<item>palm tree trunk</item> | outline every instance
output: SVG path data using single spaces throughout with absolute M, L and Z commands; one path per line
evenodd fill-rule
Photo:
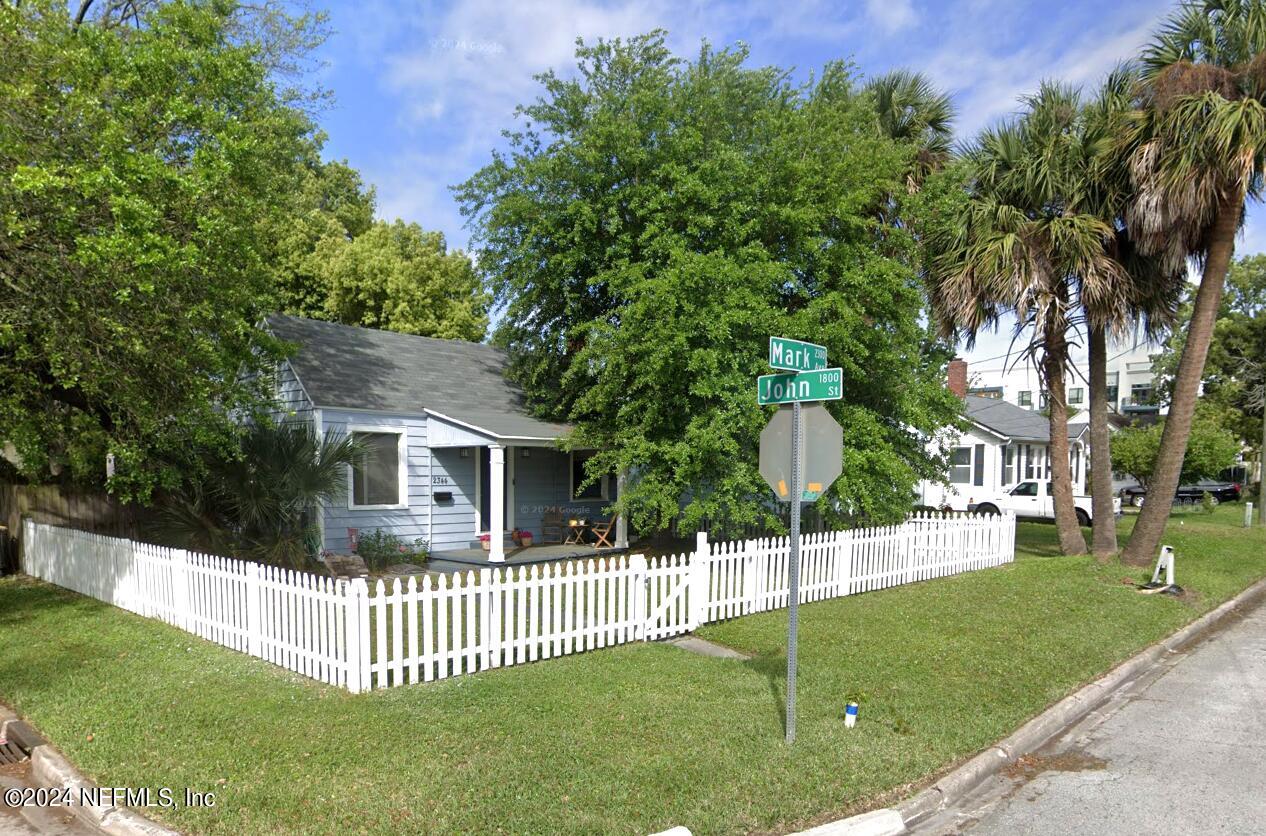
M 1107 350 L 1105 329 L 1101 326 L 1090 325 L 1089 330 L 1090 447 L 1091 453 L 1092 514 L 1092 551 L 1097 558 L 1113 555 L 1118 549 L 1112 489 L 1112 470 L 1108 421 L 1107 384 Z
M 1067 410 L 1065 376 L 1067 344 L 1062 323 L 1058 328 L 1047 328 L 1044 360 L 1048 394 L 1050 443 L 1051 491 L 1054 505 L 1055 519 L 1061 550 L 1066 555 L 1086 554 L 1087 547 L 1077 519 L 1073 496 L 1067 425 Z
M 1206 360 L 1222 298 L 1226 276 L 1234 251 L 1234 241 L 1243 207 L 1243 198 L 1223 202 L 1210 232 L 1209 246 L 1183 352 L 1175 379 L 1169 412 L 1165 420 L 1156 463 L 1147 493 L 1147 498 L 1122 557 L 1124 562 L 1134 565 L 1147 565 L 1154 559 L 1162 538 L 1179 482 Z

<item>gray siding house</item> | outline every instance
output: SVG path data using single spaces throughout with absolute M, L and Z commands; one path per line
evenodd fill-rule
M 281 410 L 293 419 L 311 421 L 320 433 L 335 431 L 355 435 L 368 450 L 358 465 L 349 469 L 346 501 L 323 508 L 321 520 L 325 550 L 348 553 L 353 534 L 382 528 L 408 541 L 422 537 L 436 550 L 469 548 L 481 535 L 490 534 L 490 562 L 504 561 L 506 535 L 515 528 L 529 530 L 540 543 L 544 516 L 551 511 L 598 520 L 615 495 L 618 479 L 611 474 L 577 495 L 577 487 L 583 480 L 584 452 L 562 452 L 557 443 L 571 428 L 532 417 L 525 409 L 522 394 L 504 377 L 505 357 L 499 349 L 482 344 L 414 336 L 280 315 L 268 320 L 273 334 L 299 348 L 278 370 L 277 393 Z M 627 534 L 622 519 L 616 529 L 616 546 L 627 546 Z

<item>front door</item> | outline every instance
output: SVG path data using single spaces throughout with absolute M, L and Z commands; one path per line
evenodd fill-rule
M 481 533 L 489 531 L 491 515 L 491 468 L 490 449 L 486 447 L 478 447 L 479 455 L 478 464 L 479 468 L 478 481 L 480 488 L 479 508 L 480 514 L 478 527 Z M 509 525 L 509 518 L 506 512 L 508 508 L 507 497 L 509 484 L 508 471 L 508 461 L 509 457 L 507 454 L 506 477 L 503 483 L 507 488 L 503 493 L 502 501 L 503 509 L 503 520 Z

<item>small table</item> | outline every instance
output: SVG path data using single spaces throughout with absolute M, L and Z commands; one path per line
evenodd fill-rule
M 567 534 L 563 544 L 584 544 L 585 535 L 589 529 L 589 525 L 587 521 L 568 521 L 567 526 Z

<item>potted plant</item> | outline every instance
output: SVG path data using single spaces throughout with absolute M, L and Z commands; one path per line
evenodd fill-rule
M 533 536 L 531 531 L 527 530 L 520 530 L 517 532 L 518 536 L 518 542 L 523 547 L 530 547 L 533 543 Z
M 490 551 L 491 546 L 490 545 L 491 535 L 486 533 L 487 534 L 480 534 L 478 538 L 484 551 Z

